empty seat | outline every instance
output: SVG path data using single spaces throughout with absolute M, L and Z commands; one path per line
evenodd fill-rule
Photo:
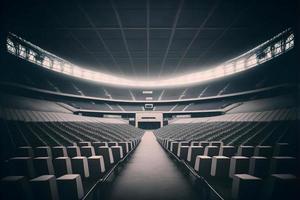
M 258 177 L 263 178 L 267 177 L 269 173 L 270 160 L 268 158 L 264 157 L 262 157 L 254 156 L 250 158 L 249 171 L 249 173 L 250 175 Z
M 216 146 L 220 147 L 223 146 L 223 142 L 221 141 L 211 141 L 210 143 L 209 141 L 209 146 Z
M 190 144 L 190 146 L 200 146 L 199 141 L 192 141 Z
M 172 142 L 175 142 L 172 140 L 168 140 L 167 143 L 167 149 L 170 150 L 171 150 L 170 147 Z
M 105 165 L 104 161 L 103 156 L 90 156 L 92 157 L 88 157 L 88 162 L 90 177 L 93 178 L 98 178 L 102 176 L 105 171 Z
M 21 176 L 25 176 L 31 178 L 35 177 L 35 173 L 33 163 L 33 161 L 31 157 L 14 157 L 9 159 L 9 165 L 11 172 L 12 175 Z
M 0 192 L 0 199 L 6 200 L 18 200 L 22 199 L 27 200 L 31 200 L 32 198 L 32 196 L 28 181 L 24 176 L 8 176 L 1 179 L 0 184 L 1 189 Z
M 239 146 L 238 149 L 237 155 L 240 156 L 250 157 L 254 155 L 254 147 L 252 146 Z
M 36 178 L 30 180 L 30 187 L 31 185 L 33 195 L 35 200 L 58 200 L 59 198 L 58 194 L 57 187 L 56 179 L 54 175 L 43 175 Z
M 218 156 L 219 155 L 219 151 L 220 147 L 216 146 L 206 146 L 204 151 L 204 155 L 206 156 L 210 156 L 210 157 L 214 156 Z
M 230 158 L 229 157 L 221 156 L 214 156 L 212 157 L 211 172 L 211 176 L 220 177 L 228 177 L 229 171 L 230 162 Z
M 271 159 L 270 170 L 270 174 L 295 174 L 296 172 L 296 167 L 297 163 L 296 162 L 296 158 L 294 157 L 280 156 L 276 156 L 278 157 L 272 157 Z
M 291 156 L 294 154 L 292 154 L 290 145 L 287 143 L 277 143 L 275 146 L 273 154 L 273 156 Z
M 66 147 L 62 146 L 56 146 L 52 147 L 52 155 L 54 158 L 61 157 L 66 157 L 68 156 L 67 153 Z
M 171 141 L 170 150 L 173 154 L 177 155 L 178 148 L 179 144 L 177 141 L 173 141 L 172 143 Z
M 209 176 L 211 171 L 211 166 L 212 158 L 208 156 L 197 156 L 196 159 L 194 168 L 197 172 L 199 175 L 204 176 Z
M 96 149 L 96 155 L 99 156 L 103 156 L 105 165 L 105 169 L 109 169 L 114 162 L 114 159 L 111 148 L 104 146 L 102 147 L 100 147 Z
M 128 142 L 118 142 L 118 146 L 121 146 L 123 151 L 123 155 L 126 155 L 129 151 L 129 146 Z
M 201 145 L 204 149 L 207 145 L 208 147 L 210 143 L 207 141 L 200 141 L 199 144 L 200 147 Z
M 189 146 L 189 142 L 184 141 L 180 141 L 182 142 L 179 142 L 176 154 L 174 155 L 177 155 L 179 158 L 180 150 L 181 146 Z
M 249 159 L 248 157 L 240 156 L 232 156 L 230 162 L 229 177 L 233 178 L 235 174 L 247 174 L 249 170 Z
M 178 148 L 179 151 L 177 155 L 179 158 L 186 161 L 187 159 L 188 152 L 189 148 L 189 146 L 180 146 L 179 150 Z
M 232 199 L 237 200 L 249 200 L 258 199 L 260 196 L 260 192 L 262 185 L 262 179 L 246 174 L 237 174 L 233 176 L 232 191 Z
M 81 199 L 84 195 L 84 191 L 81 178 L 80 175 L 76 174 L 68 174 L 70 175 L 65 175 L 58 178 L 57 179 L 57 183 L 59 195 L 60 199 L 65 200 L 63 199 L 70 200 L 74 200 Z
M 94 147 L 92 146 L 83 146 L 80 148 L 81 154 L 81 156 L 89 157 L 91 156 L 95 156 L 95 154 Z
M 236 147 L 232 146 L 222 146 L 220 147 L 219 156 L 233 157 L 231 156 L 234 156 L 236 153 Z
M 37 157 L 33 159 L 34 168 L 35 170 L 36 176 L 45 175 L 54 175 L 54 170 L 52 162 L 52 159 L 49 157 Z
M 48 146 L 39 146 L 41 147 L 37 147 L 34 149 L 34 153 L 35 157 L 52 157 L 52 155 L 51 148 Z
M 111 148 L 114 160 L 116 162 L 120 161 L 123 157 L 123 151 L 121 146 L 111 146 Z
M 22 147 L 18 147 L 15 154 L 17 157 L 33 157 L 34 155 L 33 150 L 31 146 L 20 146 Z
M 76 144 L 80 147 L 87 146 L 91 146 L 91 142 L 83 141 L 81 141 Z
M 72 174 L 72 170 L 71 159 L 68 157 L 58 157 L 53 160 L 53 167 L 54 165 L 55 175 L 57 176 L 61 176 L 67 174 Z
M 107 143 L 109 147 L 113 146 L 117 146 L 119 144 L 116 142 L 107 142 Z
M 204 151 L 204 148 L 201 146 L 190 146 L 188 150 L 187 160 L 191 166 L 194 166 L 196 158 L 199 155 L 203 155 Z
M 264 196 L 263 194 L 264 199 L 295 199 L 300 196 L 299 195 L 299 179 L 297 179 L 295 175 L 289 174 L 272 174 L 270 178 L 267 181 Z
M 67 150 L 68 157 L 72 157 L 70 158 L 74 157 L 81 156 L 80 150 L 78 146 L 69 146 L 68 145 Z
M 130 140 L 130 142 L 128 142 L 128 147 L 130 152 L 133 148 L 133 144 Z
M 269 158 L 272 157 L 273 152 L 273 148 L 270 146 L 256 146 L 254 152 L 254 156 L 265 157 Z
M 93 142 L 92 145 L 95 149 L 102 146 L 108 146 L 107 142 Z
M 73 157 L 71 160 L 72 170 L 74 174 L 80 174 L 82 178 L 88 178 L 89 176 L 89 171 L 87 159 L 86 157 L 79 156 L 77 157 Z

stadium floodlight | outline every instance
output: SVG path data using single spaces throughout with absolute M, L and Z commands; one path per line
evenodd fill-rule
M 71 63 L 25 40 L 12 33 L 8 34 L 6 47 L 8 52 L 23 59 L 27 60 L 38 65 L 54 71 L 75 77 L 93 81 L 103 84 L 114 85 L 116 86 L 138 88 L 136 87 L 147 88 L 176 87 L 180 86 L 198 84 L 202 82 L 238 73 L 259 65 L 272 59 L 290 50 L 294 47 L 294 35 L 291 29 L 289 28 L 263 43 L 241 55 L 217 66 L 208 68 L 207 70 L 197 71 L 188 74 L 180 75 L 176 75 L 172 77 L 162 77 L 158 79 L 144 79 L 146 78 L 137 79 L 130 77 L 124 77 L 101 72 L 89 70 Z M 40 59 L 35 59 L 37 55 Z

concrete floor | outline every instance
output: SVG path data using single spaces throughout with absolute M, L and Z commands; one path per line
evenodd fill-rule
M 115 180 L 107 195 L 108 199 L 115 200 L 180 200 L 199 199 L 199 197 L 193 189 L 187 179 L 183 175 L 156 140 L 156 139 L 152 131 L 147 131 L 143 137 L 139 145 L 116 179 Z

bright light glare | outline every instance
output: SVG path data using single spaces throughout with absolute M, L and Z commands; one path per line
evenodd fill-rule
M 72 76 L 105 84 L 129 87 L 137 88 L 135 87 L 149 88 L 172 87 L 195 84 L 214 79 L 219 78 L 243 71 L 258 65 L 274 58 L 286 52 L 294 47 L 294 35 L 290 29 L 287 29 L 271 39 L 243 54 L 226 62 L 219 65 L 203 71 L 196 71 L 192 73 L 170 77 L 164 77 L 157 79 L 147 79 L 143 78 L 139 79 L 135 79 L 130 77 L 125 77 L 84 69 L 83 67 L 77 66 L 57 56 L 52 54 L 29 42 L 11 33 L 7 39 L 7 51 L 10 53 L 27 60 L 36 64 L 54 71 L 66 74 Z M 42 55 L 42 60 L 36 60 L 35 56 Z

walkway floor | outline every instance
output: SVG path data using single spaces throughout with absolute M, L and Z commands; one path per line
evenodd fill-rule
M 195 191 L 192 188 L 189 182 L 176 166 L 156 140 L 156 139 L 152 131 L 147 131 L 143 137 L 139 145 L 118 176 L 114 182 L 108 196 L 110 200 L 177 200 L 190 200 L 196 199 L 197 195 Z

